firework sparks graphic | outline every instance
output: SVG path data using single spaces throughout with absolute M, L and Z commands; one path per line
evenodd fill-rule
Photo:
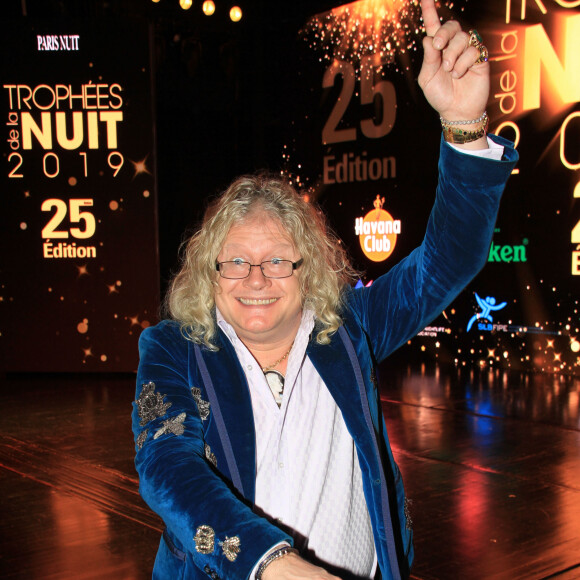
M 356 66 L 366 57 L 373 55 L 378 57 L 382 65 L 394 65 L 398 71 L 397 61 L 403 61 L 407 70 L 409 61 L 404 56 L 419 49 L 423 32 L 419 0 L 361 0 L 312 17 L 301 31 L 303 37 L 312 49 L 321 52 L 325 61 L 342 60 L 350 62 Z M 453 9 L 453 2 L 441 2 L 443 7 Z

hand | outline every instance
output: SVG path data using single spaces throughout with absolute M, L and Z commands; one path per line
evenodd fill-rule
M 273 561 L 267 566 L 262 575 L 262 580 L 339 580 L 341 579 L 325 571 L 324 569 L 309 563 L 296 554 L 290 553 Z
M 429 103 L 442 117 L 450 121 L 477 119 L 485 111 L 490 91 L 490 68 L 488 62 L 474 64 L 480 55 L 478 49 L 469 45 L 469 34 L 463 31 L 457 21 L 449 21 L 441 25 L 435 5 L 435 0 L 421 0 L 421 9 L 427 36 L 423 40 L 424 58 L 418 81 Z

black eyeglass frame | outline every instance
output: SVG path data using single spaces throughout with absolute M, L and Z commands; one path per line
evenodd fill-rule
M 260 267 L 263 276 L 270 279 L 283 279 L 292 276 L 293 272 L 300 267 L 303 263 L 303 258 L 298 259 L 295 263 L 290 260 L 278 260 L 281 262 L 287 262 L 291 263 L 292 267 L 292 272 L 287 276 L 280 276 L 274 277 L 265 275 L 263 264 L 272 262 L 272 260 L 266 260 L 258 264 L 252 264 L 246 261 L 240 262 L 249 265 L 248 275 L 240 278 L 236 277 L 237 278 L 224 277 L 220 269 L 220 264 L 231 263 L 241 263 L 231 260 L 233 261 L 216 262 L 216 269 L 219 273 L 222 278 L 227 279 L 244 279 L 250 276 L 252 267 Z

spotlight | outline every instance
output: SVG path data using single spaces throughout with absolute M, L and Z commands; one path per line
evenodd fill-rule
M 214 14 L 215 10 L 215 3 L 211 0 L 207 0 L 203 2 L 203 4 L 202 9 L 205 15 L 210 16 Z
M 153 3 L 158 3 L 161 1 L 159 0 L 152 0 Z
M 183 10 L 187 10 L 191 8 L 193 1 L 194 0 L 179 0 L 179 3 L 181 7 Z
M 230 19 L 234 22 L 238 22 L 241 20 L 242 16 L 242 11 L 240 7 L 238 6 L 233 6 L 230 11 Z

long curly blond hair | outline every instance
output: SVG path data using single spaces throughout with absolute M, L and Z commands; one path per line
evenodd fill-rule
M 184 336 L 215 351 L 214 339 L 217 331 L 215 316 L 215 294 L 218 289 L 218 274 L 216 270 L 216 261 L 230 228 L 254 212 L 262 210 L 278 220 L 293 242 L 303 260 L 300 270 L 300 287 L 302 306 L 314 311 L 317 323 L 317 342 L 326 345 L 342 323 L 340 315 L 344 290 L 357 276 L 341 243 L 330 229 L 322 212 L 308 202 L 285 179 L 259 174 L 243 176 L 235 180 L 228 189 L 210 204 L 206 212 L 200 229 L 184 244 L 180 269 L 171 282 L 166 298 L 166 308 L 172 318 L 180 322 Z

